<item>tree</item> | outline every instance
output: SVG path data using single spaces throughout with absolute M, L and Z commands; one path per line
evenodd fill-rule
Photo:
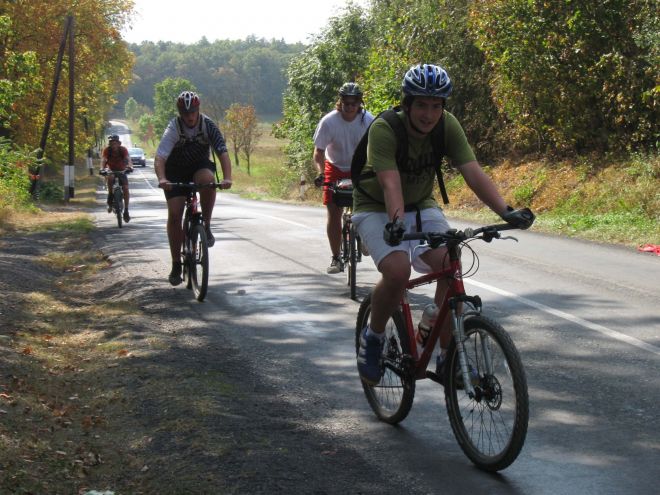
M 10 19 L 10 32 L 0 35 L 0 65 L 13 64 L 8 74 L 0 74 L 0 80 L 7 78 L 14 90 L 20 87 L 20 95 L 14 95 L 9 117 L 13 141 L 19 146 L 27 145 L 32 149 L 38 145 L 45 120 L 45 107 L 49 97 L 56 59 L 67 15 L 74 13 L 75 55 L 75 85 L 74 104 L 79 122 L 84 118 L 88 123 L 87 131 L 84 125 L 76 125 L 74 138 L 76 156 L 84 156 L 103 127 L 107 113 L 114 103 L 114 96 L 124 91 L 131 78 L 133 57 L 119 34 L 133 14 L 133 2 L 129 0 L 77 0 L 73 11 L 71 0 L 0 0 L 0 12 L 5 20 Z M 64 163 L 67 158 L 68 144 L 68 53 L 64 60 L 49 136 L 46 156 L 52 164 Z M 8 54 L 22 54 L 24 63 L 29 61 L 24 55 L 30 52 L 35 54 L 30 56 L 31 74 L 26 80 L 20 75 L 16 59 Z
M 241 152 L 245 155 L 247 164 L 247 174 L 251 175 L 250 166 L 250 159 L 258 140 L 262 134 L 258 127 L 258 123 L 255 108 L 250 105 L 243 106 L 235 103 L 230 106 L 225 115 L 225 131 L 232 143 L 237 167 L 239 163 L 238 153 Z
M 135 99 L 131 97 L 126 102 L 124 106 L 124 113 L 126 118 L 133 121 L 137 121 L 139 118 L 141 113 L 139 109 L 138 104 Z
M 146 142 L 148 141 L 154 144 L 156 139 L 157 135 L 155 131 L 155 119 L 154 115 L 149 113 L 145 113 L 139 117 L 138 124 L 138 131 L 140 139 Z
M 322 34 L 316 38 L 310 47 L 292 59 L 287 70 L 288 86 L 283 98 L 284 118 L 274 129 L 275 136 L 289 140 L 284 150 L 288 157 L 288 165 L 295 169 L 298 175 L 310 180 L 316 173 L 312 160 L 313 143 L 312 136 L 319 119 L 327 112 L 331 110 L 337 98 L 337 91 L 344 82 L 359 80 L 367 65 L 369 43 L 366 14 L 362 8 L 349 3 L 339 15 L 330 19 L 328 26 Z

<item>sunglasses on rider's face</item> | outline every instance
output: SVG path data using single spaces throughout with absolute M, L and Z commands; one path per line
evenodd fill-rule
M 349 106 L 353 107 L 361 105 L 359 100 L 346 100 L 342 99 L 342 105 L 347 107 Z

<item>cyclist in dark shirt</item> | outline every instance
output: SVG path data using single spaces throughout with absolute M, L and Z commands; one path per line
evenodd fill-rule
M 179 115 L 170 121 L 164 133 L 156 153 L 154 166 L 159 186 L 164 189 L 168 207 L 167 230 L 172 260 L 172 268 L 169 278 L 171 285 L 181 284 L 181 252 L 183 237 L 182 221 L 187 191 L 171 186 L 172 182 L 193 182 L 199 184 L 215 182 L 216 164 L 208 158 L 211 147 L 219 157 L 223 177 L 221 189 L 231 189 L 231 163 L 224 138 L 217 125 L 209 117 L 199 112 L 200 100 L 196 92 L 184 91 L 176 98 Z M 203 219 L 207 230 L 208 247 L 213 247 L 215 240 L 210 227 L 216 196 L 216 188 L 205 188 L 200 190 L 200 201 Z
M 118 135 L 114 134 L 109 137 L 109 144 L 102 152 L 102 159 L 101 168 L 116 171 L 132 170 L 129 160 L 128 150 L 122 146 Z M 108 190 L 108 199 L 107 197 L 108 213 L 112 212 L 112 185 L 114 180 L 119 180 L 123 190 L 124 200 L 124 209 L 123 218 L 126 223 L 130 222 L 129 207 L 129 190 L 128 179 L 126 175 L 113 175 L 111 174 L 106 177 L 106 182 Z

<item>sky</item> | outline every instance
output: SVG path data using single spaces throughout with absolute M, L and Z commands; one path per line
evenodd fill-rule
M 147 0 L 134 0 L 136 14 L 132 21 L 132 27 L 123 31 L 122 36 L 127 42 L 136 43 L 143 41 L 170 41 L 191 44 L 195 43 L 205 36 L 210 43 L 218 39 L 242 40 L 251 35 L 268 40 L 275 39 L 291 43 L 300 42 L 309 43 L 312 35 L 319 34 L 326 25 L 329 18 L 335 15 L 347 4 L 347 0 Z M 366 6 L 368 0 L 354 0 L 355 4 Z

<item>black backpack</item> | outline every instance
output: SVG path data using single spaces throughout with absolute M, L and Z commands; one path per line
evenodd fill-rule
M 383 118 L 393 130 L 397 139 L 396 163 L 399 169 L 403 169 L 407 165 L 408 155 L 408 136 L 405 126 L 396 113 L 400 108 L 396 107 L 381 112 L 370 125 L 378 118 Z M 368 128 L 354 151 L 351 164 L 351 175 L 354 187 L 371 200 L 382 203 L 369 195 L 359 184 L 361 180 L 368 178 L 375 177 L 375 172 L 371 171 L 363 173 L 362 170 L 367 161 Z M 432 162 L 438 165 L 435 169 L 438 182 L 444 205 L 449 203 L 442 175 L 441 165 L 444 154 L 444 115 L 431 132 L 433 153 L 434 157 Z

